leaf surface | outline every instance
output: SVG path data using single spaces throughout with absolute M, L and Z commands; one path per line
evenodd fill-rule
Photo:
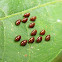
M 0 36 L 1 38 L 0 39 L 2 39 L 2 44 L 4 47 L 5 48 L 1 47 L 2 51 L 3 50 L 5 51 L 0 53 L 3 55 L 0 55 L 1 56 L 0 59 L 1 59 L 0 61 L 3 62 L 50 62 L 60 53 L 60 49 L 62 49 L 62 37 L 61 32 L 62 34 L 62 27 L 61 29 L 62 23 L 62 16 L 60 15 L 62 15 L 61 11 L 62 13 L 62 8 L 61 4 L 62 6 L 62 1 L 57 1 L 59 2 L 54 1 L 56 2 L 52 2 L 40 5 L 35 7 L 22 12 L 18 13 L 2 18 L 0 23 L 2 23 L 1 26 L 2 30 L 1 28 L 2 37 Z M 28 44 L 27 42 L 27 45 L 23 47 L 21 45 L 20 47 L 20 42 L 23 40 L 29 40 L 31 31 L 35 29 L 37 29 L 37 34 L 38 35 L 34 36 L 36 40 L 38 36 L 40 36 L 39 34 L 41 30 L 45 29 L 46 31 L 46 33 L 43 37 L 42 35 L 43 39 L 41 43 L 36 43 L 36 41 L 32 44 Z M 24 23 L 20 22 L 22 23 L 18 26 L 15 25 L 16 20 L 21 19 L 21 20 L 23 19 L 23 15 L 28 12 L 29 12 L 30 12 L 31 15 L 30 16 L 28 19 L 27 23 Z M 33 29 L 29 28 L 28 27 L 31 22 L 30 19 L 32 16 L 36 16 L 37 18 L 35 22 L 35 27 Z M 21 35 L 22 37 L 22 38 L 19 42 L 15 42 L 14 40 L 17 35 Z M 45 36 L 47 35 L 50 34 L 51 36 L 51 40 L 48 42 L 45 41 Z M 4 26 L 4 30 L 3 28 Z
M 37 6 L 41 4 L 48 3 L 46 2 L 58 1 L 56 0 L 0 0 L 0 7 L 4 12 L 6 15 L 6 16 L 19 12 L 24 11 L 33 7 Z
M 0 9 L 0 18 L 5 17 L 5 13 Z

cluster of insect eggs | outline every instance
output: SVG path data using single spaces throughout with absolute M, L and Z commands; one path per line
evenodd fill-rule
M 25 23 L 27 22 L 28 18 L 26 18 L 30 16 L 30 13 L 27 13 L 25 14 L 24 15 L 25 18 L 23 18 L 22 22 Z M 37 30 L 36 29 L 31 32 L 31 36 L 35 36 L 37 34 Z M 27 44 L 27 40 L 23 40 L 21 43 L 21 46 L 25 46 Z M 33 43 L 35 40 L 35 38 L 33 37 L 31 37 L 28 42 L 29 43 Z M 38 43 L 40 43 L 42 41 L 42 37 L 40 36 L 39 36 L 36 41 Z M 17 35 L 19 36 L 16 36 L 15 41 L 20 41 L 21 37 L 21 35 Z M 35 23 L 30 23 L 29 26 L 29 28 L 33 28 L 35 25 Z M 47 35 L 45 38 L 46 41 L 49 41 L 50 39 L 50 35 Z M 31 21 L 35 21 L 36 20 L 36 16 L 34 16 L 30 18 Z M 16 25 L 20 25 L 21 21 L 21 19 L 20 19 L 16 21 Z M 40 35 L 44 35 L 45 34 L 45 30 L 42 30 L 40 33 Z

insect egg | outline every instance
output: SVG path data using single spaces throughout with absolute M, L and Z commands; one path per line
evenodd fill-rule
M 26 23 L 28 19 L 29 18 L 25 18 L 21 21 L 24 23 Z
M 34 16 L 30 18 L 31 21 L 35 21 L 36 20 L 36 16 Z
M 33 28 L 35 25 L 35 23 L 30 23 L 29 28 Z
M 21 36 L 19 34 L 17 37 L 16 35 L 15 41 L 19 41 L 21 38 Z
M 30 13 L 26 13 L 25 15 L 24 13 L 24 17 L 29 17 L 30 15 Z
M 35 36 L 37 34 L 37 30 L 36 29 L 31 32 L 31 36 Z
M 35 39 L 34 37 L 31 37 L 28 42 L 29 43 L 33 43 Z
M 40 35 L 44 35 L 45 34 L 45 30 L 42 30 L 40 33 Z
M 49 41 L 50 39 L 50 35 L 47 35 L 45 38 L 46 41 Z
M 25 46 L 27 44 L 27 40 L 23 40 L 21 43 L 21 46 Z
M 20 25 L 21 19 L 20 19 L 16 21 L 16 25 Z
M 40 36 L 38 37 L 36 42 L 38 43 L 42 41 L 42 37 Z

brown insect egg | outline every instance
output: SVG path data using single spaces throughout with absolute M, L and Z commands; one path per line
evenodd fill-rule
M 26 23 L 28 19 L 29 18 L 25 18 L 21 21 L 24 23 Z
M 35 36 L 37 34 L 37 30 L 36 29 L 31 32 L 31 36 Z
M 21 38 L 21 36 L 19 34 L 17 37 L 16 35 L 15 41 L 19 41 Z
M 34 37 L 31 37 L 28 42 L 29 43 L 33 43 L 35 39 Z
M 45 38 L 46 41 L 49 41 L 50 39 L 50 35 L 47 35 Z
M 42 41 L 42 37 L 40 36 L 38 37 L 36 42 L 38 43 Z
M 45 30 L 42 30 L 40 33 L 40 35 L 44 35 L 45 34 Z
M 35 21 L 36 20 L 36 16 L 34 16 L 30 18 L 31 21 Z
M 20 25 L 21 19 L 20 19 L 16 21 L 16 25 Z
M 27 40 L 23 40 L 21 43 L 21 46 L 25 46 L 27 44 Z
M 25 15 L 24 13 L 24 17 L 29 17 L 30 15 L 30 13 L 26 13 Z
M 33 28 L 35 25 L 35 23 L 30 23 L 29 28 Z

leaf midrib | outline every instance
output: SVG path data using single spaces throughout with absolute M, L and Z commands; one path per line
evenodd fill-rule
M 54 1 L 46 3 L 39 5 L 38 5 L 34 7 L 23 11 L 13 14 L 7 16 L 2 18 L 0 18 L 0 20 L 3 20 L 10 17 L 14 16 L 25 13 L 28 11 L 33 10 L 37 8 L 43 7 L 48 5 L 53 4 L 58 2 L 62 2 L 62 0 L 58 0 L 60 1 Z

